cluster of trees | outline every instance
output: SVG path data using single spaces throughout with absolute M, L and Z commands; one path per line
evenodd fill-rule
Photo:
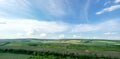
M 89 55 L 82 55 L 71 53 L 60 53 L 49 51 L 35 51 L 20 49 L 0 49 L 0 52 L 9 53 L 22 54 L 28 54 L 33 56 L 30 57 L 26 59 L 119 59 L 117 58 L 110 57 L 108 56 L 109 57 L 102 56 L 98 56 L 95 54 L 94 56 L 93 54 Z
M 61 54 L 55 54 L 53 53 L 49 55 L 44 54 L 46 55 L 41 55 L 37 54 L 39 55 L 34 55 L 26 59 L 117 59 L 119 58 L 114 58 L 109 56 L 107 57 L 103 56 L 91 55 L 80 55 L 68 54 L 69 55 L 63 54 L 65 55 Z
M 3 53 L 9 53 L 22 54 L 26 54 L 30 55 L 33 54 L 34 51 L 30 51 L 22 49 L 0 49 L 0 52 Z

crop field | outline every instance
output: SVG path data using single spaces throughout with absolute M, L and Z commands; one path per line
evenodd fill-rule
M 17 40 L 13 39 L 7 39 L 5 40 L 0 40 L 0 59 L 75 59 L 73 58 L 78 59 L 119 59 L 120 57 L 120 40 L 107 40 L 91 39 L 58 39 L 54 40 L 50 39 L 15 39 Z

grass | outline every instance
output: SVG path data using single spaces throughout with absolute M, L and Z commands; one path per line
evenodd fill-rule
M 25 59 L 30 57 L 30 55 L 18 54 L 6 53 L 0 53 L 0 59 Z

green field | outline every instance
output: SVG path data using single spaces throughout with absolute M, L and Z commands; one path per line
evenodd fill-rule
M 59 59 L 57 58 L 66 59 L 75 59 L 73 58 L 80 59 L 84 59 L 82 58 L 91 59 L 89 58 L 94 59 L 119 59 L 120 57 L 120 40 L 106 40 L 92 39 L 94 40 L 90 39 L 65 39 L 57 40 L 59 39 L 54 40 L 46 39 L 15 39 L 17 40 L 13 39 L 7 39 L 9 40 L 5 39 L 7 40 L 0 40 L 0 52 L 3 54 L 0 54 L 0 59 L 3 59 L 1 58 L 8 59 L 4 57 L 7 56 L 11 58 L 13 57 L 11 56 L 15 54 L 14 59 L 17 59 L 17 57 L 21 56 L 22 57 L 18 59 L 21 59 L 27 58 L 30 59 L 42 59 L 40 58 L 47 59 Z
M 30 57 L 30 55 L 18 54 L 6 53 L 0 53 L 0 59 L 26 59 Z

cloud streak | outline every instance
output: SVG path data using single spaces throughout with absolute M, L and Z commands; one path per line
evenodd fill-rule
M 30 8 L 31 4 L 28 0 L 22 0 L 24 1 L 18 0 L 8 0 L 10 1 L 6 0 L 0 0 L 0 17 L 9 17 L 13 18 L 14 16 L 14 18 L 19 16 L 20 18 L 20 16 L 23 17 L 27 16 L 34 17 L 30 14 L 31 12 L 31 6 Z
M 65 15 L 67 11 L 63 8 L 67 6 L 64 6 L 64 2 L 66 1 L 60 0 L 45 0 L 47 1 L 41 0 L 36 0 L 34 1 L 30 1 L 34 3 L 33 5 L 37 7 L 35 8 L 39 8 L 37 9 L 44 11 L 42 12 L 46 12 L 50 15 L 58 17 L 61 16 Z
M 110 12 L 114 11 L 118 9 L 120 9 L 120 5 L 116 3 L 119 3 L 120 1 L 120 0 L 114 0 L 115 4 L 116 5 L 113 5 L 109 7 L 103 9 L 103 10 L 96 12 L 97 15 L 102 14 L 106 12 Z M 108 1 L 104 3 L 104 6 L 112 2 L 110 1 Z
M 85 11 L 84 14 L 85 14 L 85 18 L 86 22 L 89 22 L 88 17 L 88 12 L 90 5 L 90 0 L 87 0 L 84 11 Z
M 106 12 L 110 12 L 115 10 L 120 9 L 120 5 L 113 5 L 113 6 L 106 8 L 96 13 L 97 15 L 102 14 Z

